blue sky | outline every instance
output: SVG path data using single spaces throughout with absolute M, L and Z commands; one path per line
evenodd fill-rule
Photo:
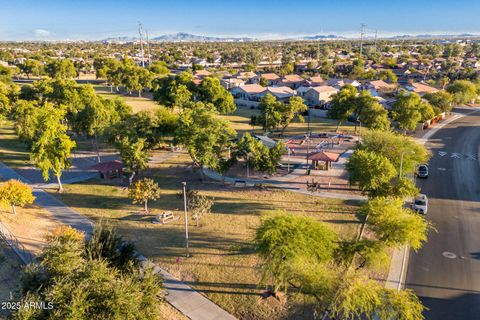
M 134 36 L 140 20 L 151 37 L 167 33 L 184 32 L 205 35 L 226 36 L 251 36 L 259 38 L 276 38 L 291 36 L 334 33 L 340 35 L 357 36 L 361 23 L 366 23 L 371 31 L 378 29 L 380 35 L 432 33 L 480 33 L 480 1 L 476 0 L 435 0 L 389 0 L 378 1 L 368 0 L 316 0 L 286 0 L 201 1 L 181 0 L 160 1 L 134 0 L 129 1 L 119 0 L 48 1 L 44 0 L 0 0 L 2 15 L 0 22 L 0 40 L 42 40 L 84 39 L 89 40 L 102 39 L 109 36 Z

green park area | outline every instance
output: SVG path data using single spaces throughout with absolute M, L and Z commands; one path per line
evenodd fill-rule
M 128 193 L 124 185 L 113 180 L 109 181 L 93 180 L 65 186 L 65 192 L 61 194 L 53 193 L 61 200 L 79 212 L 98 222 L 102 220 L 114 225 L 124 237 L 133 241 L 141 252 L 174 275 L 204 294 L 230 312 L 241 318 L 270 319 L 275 313 L 288 311 L 275 299 L 262 299 L 261 295 L 265 290 L 265 286 L 260 286 L 259 259 L 254 247 L 255 230 L 259 225 L 262 217 L 273 211 L 283 211 L 301 216 L 307 216 L 326 223 L 345 239 L 352 239 L 357 235 L 360 227 L 357 204 L 333 199 L 323 199 L 292 192 L 276 190 L 239 189 L 222 185 L 218 182 L 200 182 L 198 173 L 192 171 L 188 155 L 182 153 L 160 164 L 151 166 L 142 175 L 152 178 L 160 185 L 161 191 L 160 199 L 151 203 L 149 215 L 142 211 L 142 205 L 133 205 L 128 197 Z M 199 228 L 189 216 L 190 258 L 185 259 L 185 239 L 183 213 L 183 200 L 179 195 L 182 181 L 187 181 L 188 187 L 214 198 L 214 204 L 210 213 L 201 219 Z M 163 225 L 152 223 L 156 214 L 171 210 L 177 220 Z

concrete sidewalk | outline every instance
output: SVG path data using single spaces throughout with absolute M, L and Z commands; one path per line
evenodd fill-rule
M 171 305 L 191 319 L 196 320 L 235 319 L 235 317 L 224 310 L 207 298 L 196 291 L 186 284 L 175 278 L 166 271 L 155 265 L 154 270 L 162 274 L 164 281 L 164 287 L 167 293 L 166 299 Z M 91 220 L 85 217 L 42 189 L 34 188 L 35 202 L 38 205 L 49 211 L 54 219 L 59 221 L 65 225 L 69 225 L 88 234 L 92 233 L 94 224 Z M 4 180 L 16 179 L 28 184 L 31 183 L 12 169 L 0 162 L 0 175 Z M 15 243 L 9 243 L 24 261 L 30 257 L 23 256 L 21 248 L 15 248 Z M 142 263 L 147 261 L 146 257 L 140 256 Z

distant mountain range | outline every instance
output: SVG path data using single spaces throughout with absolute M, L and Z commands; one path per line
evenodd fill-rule
M 321 35 L 305 36 L 300 38 L 300 39 L 305 40 L 330 40 L 341 39 L 345 39 L 345 37 L 340 36 L 332 34 L 328 35 Z
M 156 41 L 173 42 L 245 42 L 254 41 L 255 39 L 247 37 L 217 37 L 197 35 L 189 34 L 190 33 L 178 32 L 180 33 L 169 34 L 155 37 L 151 39 Z
M 257 41 L 257 39 L 248 37 L 218 37 L 198 35 L 182 32 L 177 32 L 179 33 L 167 34 L 151 38 L 152 41 L 167 42 L 246 42 Z M 480 37 L 480 35 L 470 34 L 464 33 L 466 34 L 430 34 L 408 35 L 399 35 L 387 37 L 380 37 L 386 39 L 450 39 Z M 276 39 L 279 40 L 304 40 L 308 41 L 321 40 L 337 40 L 352 39 L 352 38 L 331 34 L 328 35 L 317 35 L 297 37 L 286 37 L 283 39 Z M 138 41 L 139 37 L 122 36 L 117 37 L 110 37 L 102 41 L 110 42 L 129 42 Z

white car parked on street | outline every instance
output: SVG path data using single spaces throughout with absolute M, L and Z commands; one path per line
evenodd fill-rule
M 412 206 L 412 209 L 417 212 L 421 214 L 426 214 L 428 210 L 428 199 L 426 195 L 424 194 L 419 194 L 419 195 L 415 197 L 414 202 Z

